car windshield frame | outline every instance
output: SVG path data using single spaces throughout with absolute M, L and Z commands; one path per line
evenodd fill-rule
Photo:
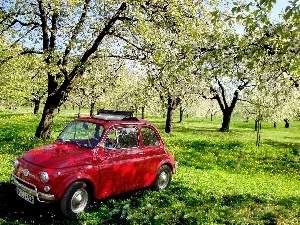
M 104 129 L 103 125 L 89 121 L 83 120 L 74 120 L 69 123 L 61 132 L 56 140 L 65 143 L 72 143 L 78 145 L 79 147 L 83 147 L 94 148 L 100 141 L 104 133 Z

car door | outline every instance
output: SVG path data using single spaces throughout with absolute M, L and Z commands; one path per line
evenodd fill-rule
M 106 137 L 104 144 L 103 159 L 99 168 L 100 176 L 100 188 L 101 196 L 108 196 L 123 192 L 128 191 L 139 185 L 138 184 L 137 179 L 138 170 L 141 169 L 139 163 L 139 159 L 142 154 L 138 147 L 138 138 L 137 131 L 136 127 L 132 126 L 120 126 L 111 128 Z
M 122 150 L 123 148 L 126 153 L 126 157 L 128 161 L 128 162 L 124 171 L 124 179 L 125 177 L 124 186 L 125 186 L 130 190 L 138 188 L 143 187 L 144 181 L 144 163 L 145 157 L 144 152 L 140 147 L 140 142 L 138 138 L 138 127 L 129 125 L 125 127 L 124 126 L 122 135 L 120 135 L 119 144 L 120 142 L 120 147 Z
M 145 182 L 145 186 L 147 186 L 151 184 L 154 180 L 157 174 L 157 170 L 161 162 L 164 158 L 165 152 L 162 141 L 160 137 L 156 132 L 154 128 L 150 126 L 142 126 L 140 129 L 141 138 L 142 142 L 141 145 L 141 149 L 144 153 L 144 162 L 142 170 L 144 171 Z

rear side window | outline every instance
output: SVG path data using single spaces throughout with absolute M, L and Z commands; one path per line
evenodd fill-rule
M 159 146 L 160 142 L 158 137 L 156 133 L 152 128 L 148 127 L 142 127 L 141 130 L 141 134 L 144 147 L 145 146 Z
M 138 144 L 137 131 L 135 127 L 117 127 L 119 128 L 115 128 L 110 131 L 105 141 L 105 148 L 110 149 L 115 149 L 130 148 L 134 148 L 138 146 Z

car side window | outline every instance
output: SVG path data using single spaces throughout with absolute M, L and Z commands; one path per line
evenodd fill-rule
M 105 141 L 105 148 L 108 149 L 115 149 L 130 148 L 134 148 L 138 146 L 138 144 L 137 129 L 134 127 L 120 127 L 112 129 L 110 132 L 109 132 Z
M 159 146 L 160 142 L 158 137 L 155 131 L 149 127 L 142 127 L 141 130 L 141 134 L 144 147 L 145 146 Z

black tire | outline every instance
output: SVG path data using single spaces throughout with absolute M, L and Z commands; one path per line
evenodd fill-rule
M 170 167 L 166 165 L 162 165 L 159 170 L 157 174 L 157 176 L 154 182 L 151 187 L 152 190 L 163 190 L 167 188 L 170 184 L 172 176 L 171 168 Z
M 80 214 L 81 213 L 87 210 L 90 204 L 90 201 L 91 197 L 89 188 L 85 183 L 81 181 L 77 181 L 77 182 L 72 183 L 67 189 L 62 197 L 60 205 L 61 205 L 61 210 L 64 216 L 65 216 L 72 219 L 77 219 Z

